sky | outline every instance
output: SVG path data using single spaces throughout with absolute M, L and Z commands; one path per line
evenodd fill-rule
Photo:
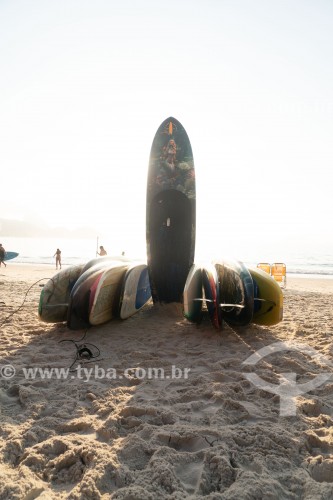
M 88 225 L 96 229 L 96 235 L 121 240 L 124 246 L 145 247 L 146 186 L 150 148 L 157 128 L 164 119 L 172 115 L 184 125 L 192 145 L 197 179 L 197 249 L 209 248 L 216 253 L 234 251 L 239 259 L 248 248 L 289 248 L 295 251 L 332 245 L 333 123 L 333 3 L 329 0 L 132 0 L 0 0 L 0 120 L 1 218 L 24 220 L 47 226 L 79 227 Z

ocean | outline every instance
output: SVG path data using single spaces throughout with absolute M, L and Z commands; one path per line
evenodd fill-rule
M 104 245 L 109 255 L 120 255 L 123 251 L 127 257 L 132 258 L 146 259 L 146 249 L 144 239 L 137 241 L 127 241 L 123 247 L 116 245 L 113 241 L 94 239 L 34 238 L 5 237 L 1 236 L 1 242 L 6 250 L 18 252 L 19 256 L 10 262 L 24 264 L 55 265 L 55 259 L 53 255 L 58 247 L 62 252 L 62 262 L 64 266 L 82 263 L 96 257 L 96 252 L 99 245 Z M 303 251 L 287 250 L 282 244 L 280 250 L 271 250 L 259 251 L 249 244 L 248 250 L 243 248 L 241 253 L 228 247 L 226 253 L 220 253 L 224 257 L 232 257 L 241 260 L 248 266 L 254 266 L 261 262 L 285 262 L 287 269 L 287 274 L 301 276 L 333 278 L 333 254 L 326 249 L 309 252 Z M 210 261 L 213 256 L 208 246 L 198 243 L 196 249 L 195 262 Z M 216 258 L 216 251 L 214 257 Z

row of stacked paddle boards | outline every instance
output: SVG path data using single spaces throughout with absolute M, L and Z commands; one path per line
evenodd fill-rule
M 231 326 L 244 326 L 250 323 L 262 325 L 273 325 L 278 323 L 282 320 L 283 312 L 283 295 L 280 287 L 273 278 L 259 268 L 247 268 L 241 261 L 222 261 L 202 266 L 194 264 L 191 268 L 186 281 L 184 291 L 184 314 L 187 319 L 193 322 L 200 322 L 204 313 L 203 304 L 206 304 L 212 323 L 216 328 L 220 328 L 224 321 Z
M 147 264 L 138 261 L 134 262 L 121 257 L 101 257 L 84 264 L 70 267 L 61 271 L 46 283 L 41 292 L 38 311 L 41 320 L 47 322 L 66 322 L 69 328 L 75 330 L 105 323 L 114 318 L 127 319 L 141 309 L 152 298 Z M 183 294 L 183 306 L 184 316 L 190 321 L 199 323 L 203 317 L 206 306 L 213 325 L 217 328 L 221 327 L 224 321 L 233 326 L 242 326 L 252 323 L 263 325 L 274 325 L 282 320 L 283 308 L 283 296 L 280 286 L 268 274 L 257 268 L 248 268 L 240 261 L 222 261 L 202 266 L 194 264 L 188 274 Z
M 127 319 L 143 307 L 151 297 L 147 265 L 139 261 L 135 262 L 119 257 L 101 257 L 92 260 L 85 264 L 70 267 L 61 271 L 46 283 L 41 292 L 38 311 L 41 320 L 47 322 L 66 322 L 69 328 L 75 330 L 105 323 L 114 318 Z

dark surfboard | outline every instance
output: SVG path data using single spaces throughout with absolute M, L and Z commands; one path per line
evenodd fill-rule
M 104 271 L 108 266 L 111 263 L 103 259 L 97 264 L 88 268 L 85 272 L 83 272 L 77 280 L 71 292 L 70 297 L 67 314 L 67 327 L 74 330 L 78 329 L 87 328 L 90 326 L 89 319 L 89 310 L 90 296 L 94 286 L 101 277 Z
M 183 126 L 174 118 L 170 117 L 161 124 L 156 133 L 151 148 L 147 188 L 146 225 L 147 261 L 153 301 L 158 302 L 181 302 L 186 279 L 194 260 L 195 244 L 195 212 L 196 208 L 195 177 L 192 149 L 188 136 Z
M 248 324 L 252 321 L 254 308 L 254 287 L 252 278 L 250 273 L 244 264 L 239 261 L 222 261 L 215 263 L 215 267 L 218 275 L 219 285 L 219 293 L 220 307 L 222 311 L 222 317 L 229 325 L 236 326 L 244 326 Z

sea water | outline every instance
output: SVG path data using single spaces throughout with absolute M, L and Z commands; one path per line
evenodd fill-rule
M 144 237 L 140 239 L 134 237 L 134 241 L 124 239 L 120 244 L 116 240 L 95 238 L 85 239 L 45 238 L 23 238 L 5 237 L 1 236 L 1 242 L 6 250 L 18 252 L 20 256 L 9 262 L 24 264 L 55 265 L 54 253 L 58 247 L 62 252 L 62 262 L 63 266 L 84 263 L 96 257 L 96 253 L 99 249 L 99 245 L 103 245 L 109 255 L 121 255 L 124 251 L 126 257 L 146 260 L 146 247 Z M 220 251 L 216 252 L 216 244 L 213 252 L 212 246 L 205 242 L 197 240 L 195 262 L 204 262 L 225 257 L 241 260 L 248 266 L 255 266 L 260 262 L 282 262 L 286 264 L 288 274 L 304 275 L 308 276 L 333 278 L 333 252 L 328 251 L 326 246 L 322 249 L 292 249 L 282 243 L 279 248 L 268 246 L 264 249 L 254 245 L 242 245 L 238 244 L 233 246 L 227 243 L 219 245 Z
M 99 246 L 103 245 L 109 255 L 120 255 L 124 252 L 130 258 L 141 258 L 145 259 L 145 248 L 141 249 L 137 245 L 137 253 L 134 246 L 134 255 L 132 249 L 133 245 L 129 248 L 129 244 L 120 245 L 110 240 L 106 239 L 101 240 L 97 237 L 88 239 L 76 238 L 52 238 L 54 237 L 42 238 L 6 237 L 2 236 L 1 243 L 7 251 L 14 251 L 20 255 L 10 262 L 22 264 L 55 265 L 55 253 L 58 247 L 61 251 L 62 261 L 63 266 L 84 263 L 96 257 L 99 250 Z

